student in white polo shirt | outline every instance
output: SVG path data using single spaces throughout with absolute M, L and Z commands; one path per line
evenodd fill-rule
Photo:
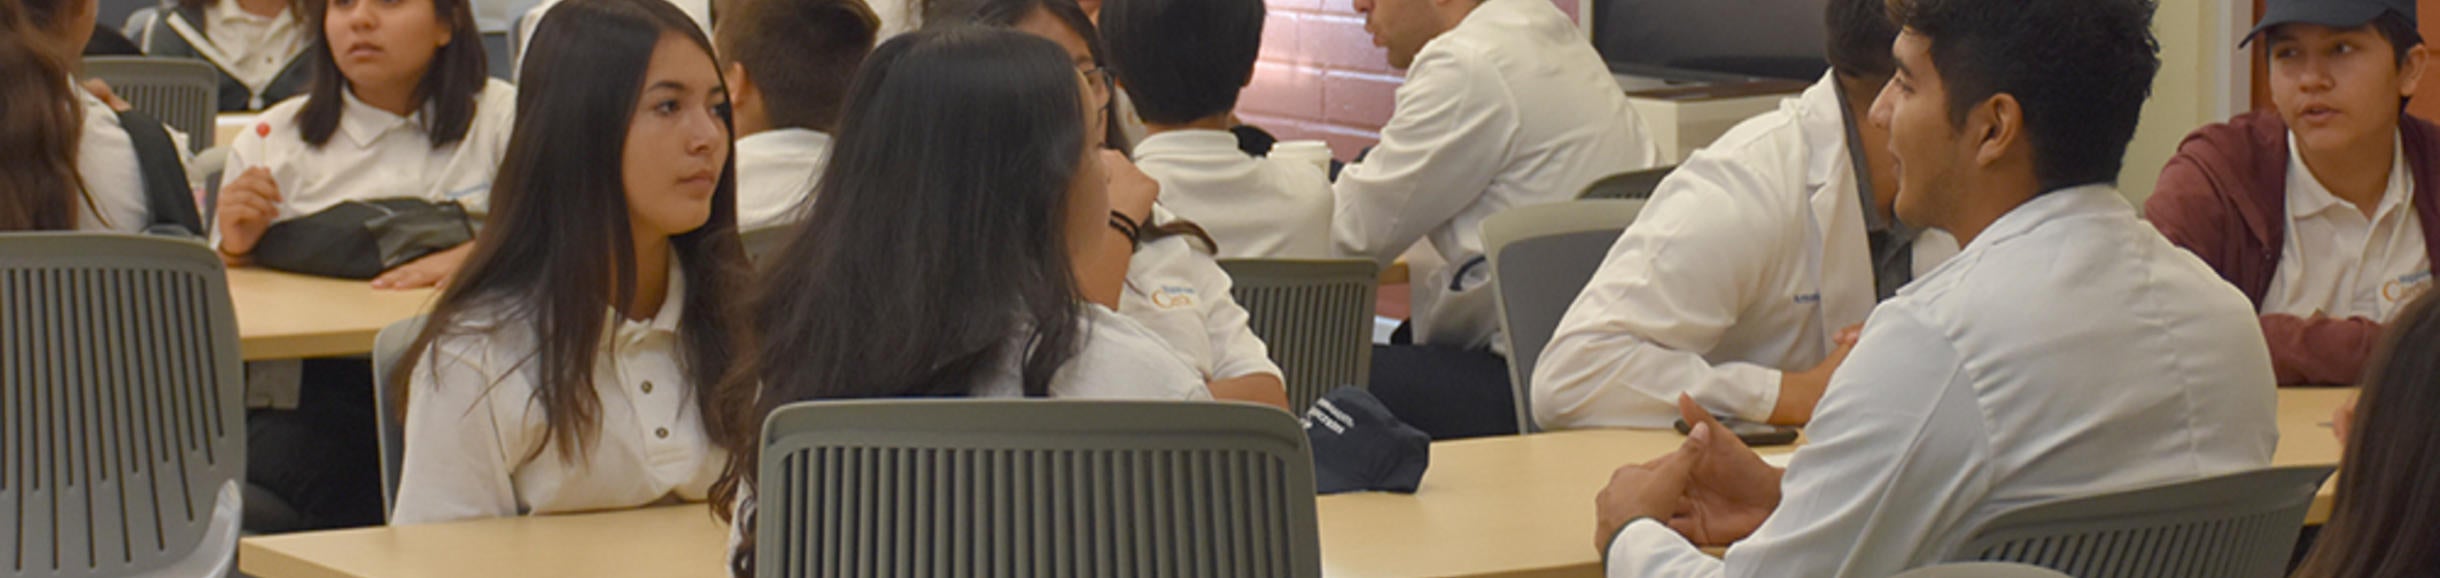
M 1408 71 L 1378 145 L 1362 162 L 1347 166 L 1334 184 L 1333 236 L 1339 252 L 1388 265 L 1426 238 L 1447 265 L 1414 277 L 1413 345 L 1376 348 L 1370 388 L 1399 418 L 1439 438 L 1511 433 L 1517 428 L 1504 354 L 1495 350 L 1498 326 L 1480 230 L 1482 221 L 1510 207 L 1570 201 L 1599 178 L 1658 165 L 1659 155 L 1606 64 L 1569 17 L 1550 2 L 1509 0 L 1354 0 L 1376 44 L 1386 48 L 1391 66 Z
M 327 0 L 327 6 L 311 10 L 322 30 L 308 56 L 316 78 L 306 96 L 272 107 L 231 143 L 220 198 L 215 245 L 230 264 L 246 264 L 257 242 L 272 224 L 316 213 L 348 200 L 407 197 L 464 203 L 470 213 L 481 215 L 514 120 L 515 88 L 485 75 L 486 60 L 466 0 Z M 375 287 L 400 289 L 434 286 L 454 272 L 468 250 L 463 246 L 393 268 L 371 282 Z
M 492 218 L 463 274 L 443 293 L 391 382 L 404 400 L 404 450 L 393 524 L 603 510 L 704 499 L 734 447 L 729 432 L 752 428 L 727 411 L 724 377 L 749 341 L 740 303 L 750 271 L 736 230 L 726 93 L 708 40 L 677 10 L 658 0 L 569 0 L 536 33 L 536 73 L 526 79 L 521 126 L 510 145 Z
M 1873 121 L 1886 127 L 1899 174 L 1898 214 L 1910 223 L 1950 232 L 1965 245 L 1960 253 L 1878 306 L 1818 407 L 1803 447 L 1784 471 L 1766 464 L 1702 408 L 1681 398 L 1681 415 L 1696 426 L 1679 452 L 1618 470 L 1598 498 L 1593 546 L 1603 552 L 1608 575 L 1616 578 L 1807 577 L 1880 578 L 1940 562 L 1976 528 L 2024 504 L 2218 476 L 2269 466 L 2280 436 L 2269 352 L 2245 296 L 2143 222 L 2114 185 L 2159 66 L 2150 0 L 1900 0 L 1890 5 L 1903 31 L 1893 46 L 1899 71 L 1872 108 Z M 1697 545 L 1729 546 L 1724 556 L 1706 555 Z
M 1205 379 L 1215 399 L 1249 401 L 1286 408 L 1284 373 L 1268 354 L 1267 344 L 1249 328 L 1250 314 L 1231 295 L 1233 280 L 1214 258 L 1215 246 L 1221 244 L 1196 223 L 1181 220 L 1156 204 L 1151 225 L 1145 226 L 1131 260 L 1118 312 L 1153 331 Z
M 1262 0 L 1119 0 L 1108 3 L 1099 27 L 1109 47 L 1109 64 L 1150 133 L 1132 149 L 1137 166 L 1162 184 L 1162 207 L 1201 226 L 1220 246 L 1219 258 L 1330 258 L 1331 187 L 1323 168 L 1307 162 L 1279 157 L 1255 157 L 1241 150 L 1230 128 L 1240 92 L 1251 80 L 1262 39 L 1266 11 Z
M 1609 427 L 1666 428 L 1677 418 L 1675 399 L 1687 392 L 1713 412 L 1755 422 L 1803 424 L 1853 340 L 1840 340 L 1840 332 L 1863 322 L 1877 303 L 1958 251 L 1954 239 L 1939 231 L 1919 231 L 1895 219 L 1896 175 L 1883 131 L 1867 121 L 1869 106 L 1895 69 L 1888 49 L 1897 34 L 1882 0 L 1831 0 L 1825 13 L 1831 73 L 1779 108 L 1741 123 L 1710 146 L 1695 153 L 1665 179 L 1570 308 L 1536 365 L 1532 385 L 1534 419 L 1544 428 Z
M 1157 195 L 1157 184 L 1124 168 L 1125 158 L 1099 149 L 1097 106 L 1069 54 L 1054 42 L 1010 30 L 959 26 L 930 28 L 882 43 L 869 60 L 853 91 L 838 134 L 839 146 L 820 184 L 821 203 L 794 231 L 760 280 L 750 311 L 760 340 L 744 380 L 762 384 L 758 397 L 740 398 L 755 423 L 780 405 L 809 400 L 896 397 L 1110 398 L 1172 400 L 1211 400 L 1206 383 L 1150 331 L 1092 298 L 1085 285 L 1118 282 L 1089 273 L 1082 264 L 1129 251 L 1133 238 L 1118 231 L 1114 210 L 1139 223 Z M 735 520 L 730 558 L 735 575 L 751 577 L 754 452 L 739 452 L 714 499 L 718 512 Z M 752 426 L 730 433 L 752 441 Z
M 69 77 L 94 30 L 93 22 L 98 7 L 94 0 L 23 0 L 14 5 L 18 29 L 4 31 L 14 36 L 23 63 L 10 66 L 9 75 L 25 77 L 26 83 L 12 81 L 8 115 L 30 115 L 43 110 L 66 111 L 67 116 L 51 120 L 70 122 L 75 133 L 50 136 L 61 147 L 73 142 L 75 148 L 57 152 L 72 168 L 77 183 L 58 182 L 61 191 L 82 189 L 69 222 L 62 228 L 55 215 L 28 222 L 40 228 L 135 233 L 144 231 L 154 218 L 147 205 L 146 184 L 133 140 L 117 111 Z M 39 145 L 29 142 L 27 149 L 10 148 L 11 154 L 38 155 Z M 8 170 L 41 174 L 51 170 L 11 166 Z M 52 80 L 44 84 L 31 82 L 37 72 Z M 33 94 L 47 92 L 55 102 L 45 103 Z M 185 147 L 175 147 L 182 163 L 185 159 Z M 23 91 L 28 100 L 20 102 L 15 91 Z M 9 138 L 29 138 L 37 135 L 15 134 Z
M 737 11 L 720 25 L 716 39 L 734 104 L 737 145 L 739 228 L 748 232 L 783 226 L 800 217 L 829 153 L 832 136 L 851 81 L 874 45 L 877 20 L 861 0 L 740 0 L 730 5 Z

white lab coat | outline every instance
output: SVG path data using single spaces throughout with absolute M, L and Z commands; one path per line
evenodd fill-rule
M 2267 350 L 2249 301 L 2194 256 L 2169 244 L 2110 186 L 2089 186 L 2046 193 L 1998 219 L 1951 261 L 1904 289 L 1874 313 L 1862 341 L 1839 370 L 1782 482 L 1782 503 L 1756 533 L 1714 560 L 1656 521 L 1633 522 L 1610 546 L 1608 574 L 1613 577 L 1764 576 L 1884 577 L 1938 561 L 1973 529 L 2006 509 L 2030 503 L 2257 469 L 2269 465 L 2277 441 L 2275 385 Z
M 1547 1 L 1485 1 L 1453 29 L 1423 46 L 1396 97 L 1395 110 L 1366 162 L 1345 168 L 1335 186 L 1334 239 L 1340 253 L 1390 264 L 1419 240 L 1428 238 L 1448 265 L 1415 279 L 1416 342 L 1479 349 L 1493 344 L 1497 329 L 1488 268 L 1475 262 L 1484 254 L 1479 228 L 1485 218 L 1511 207 L 1573 200 L 1589 184 L 1608 175 L 1652 167 L 1661 159 L 1604 62 L 1569 18 Z
M 1161 184 L 1161 203 L 1170 211 L 1203 227 L 1218 243 L 1221 258 L 1319 259 L 1331 257 L 1330 227 L 1333 200 L 1331 185 L 1324 170 L 1311 163 L 1280 157 L 1257 158 L 1239 150 L 1236 137 L 1229 132 L 1212 130 L 1179 130 L 1153 135 L 1137 143 L 1133 151 L 1138 168 Z
M 1544 428 L 1601 427 L 1667 427 L 1678 417 L 1675 402 L 1680 393 L 1690 394 L 1711 411 L 1759 422 L 1769 418 L 1777 401 L 1781 372 L 1807 370 L 1827 358 L 1837 331 L 1864 321 L 1878 299 L 1863 205 L 1846 137 L 1844 115 L 1833 79 L 1827 75 L 1800 96 L 1783 101 L 1780 108 L 1740 123 L 1712 145 L 1695 153 L 1663 182 L 1564 317 L 1538 361 L 1531 382 L 1534 417 Z M 1928 230 L 1916 239 L 1913 265 L 1918 276 L 1958 252 L 1953 236 Z

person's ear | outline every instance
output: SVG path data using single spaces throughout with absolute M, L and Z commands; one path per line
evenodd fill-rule
M 2406 51 L 2404 58 L 2400 63 L 2399 77 L 2400 85 L 2400 98 L 2410 98 L 2414 96 L 2425 70 L 2430 52 L 2427 44 L 2417 44 Z
M 1978 104 L 1969 118 L 1967 128 L 1976 144 L 1975 159 L 1978 165 L 1987 166 L 1995 164 L 2020 145 L 2026 145 L 2024 118 L 2021 104 L 2011 94 L 1999 93 Z
M 725 80 L 729 89 L 732 106 L 744 106 L 748 100 L 759 100 L 759 88 L 742 62 L 730 62 L 725 71 Z

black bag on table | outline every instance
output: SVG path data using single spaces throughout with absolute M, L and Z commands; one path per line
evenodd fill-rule
M 274 224 L 266 230 L 251 254 L 256 264 L 267 268 L 304 274 L 369 281 L 388 270 L 436 252 L 447 250 L 473 240 L 473 226 L 463 207 L 455 202 L 434 202 L 412 198 L 347 201 L 311 215 Z

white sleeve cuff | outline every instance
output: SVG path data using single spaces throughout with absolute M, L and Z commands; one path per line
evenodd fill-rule
M 1605 576 L 1612 578 L 1665 578 L 1721 576 L 1725 571 L 1722 561 L 1704 553 L 1660 521 L 1647 518 L 1630 522 L 1609 545 Z

